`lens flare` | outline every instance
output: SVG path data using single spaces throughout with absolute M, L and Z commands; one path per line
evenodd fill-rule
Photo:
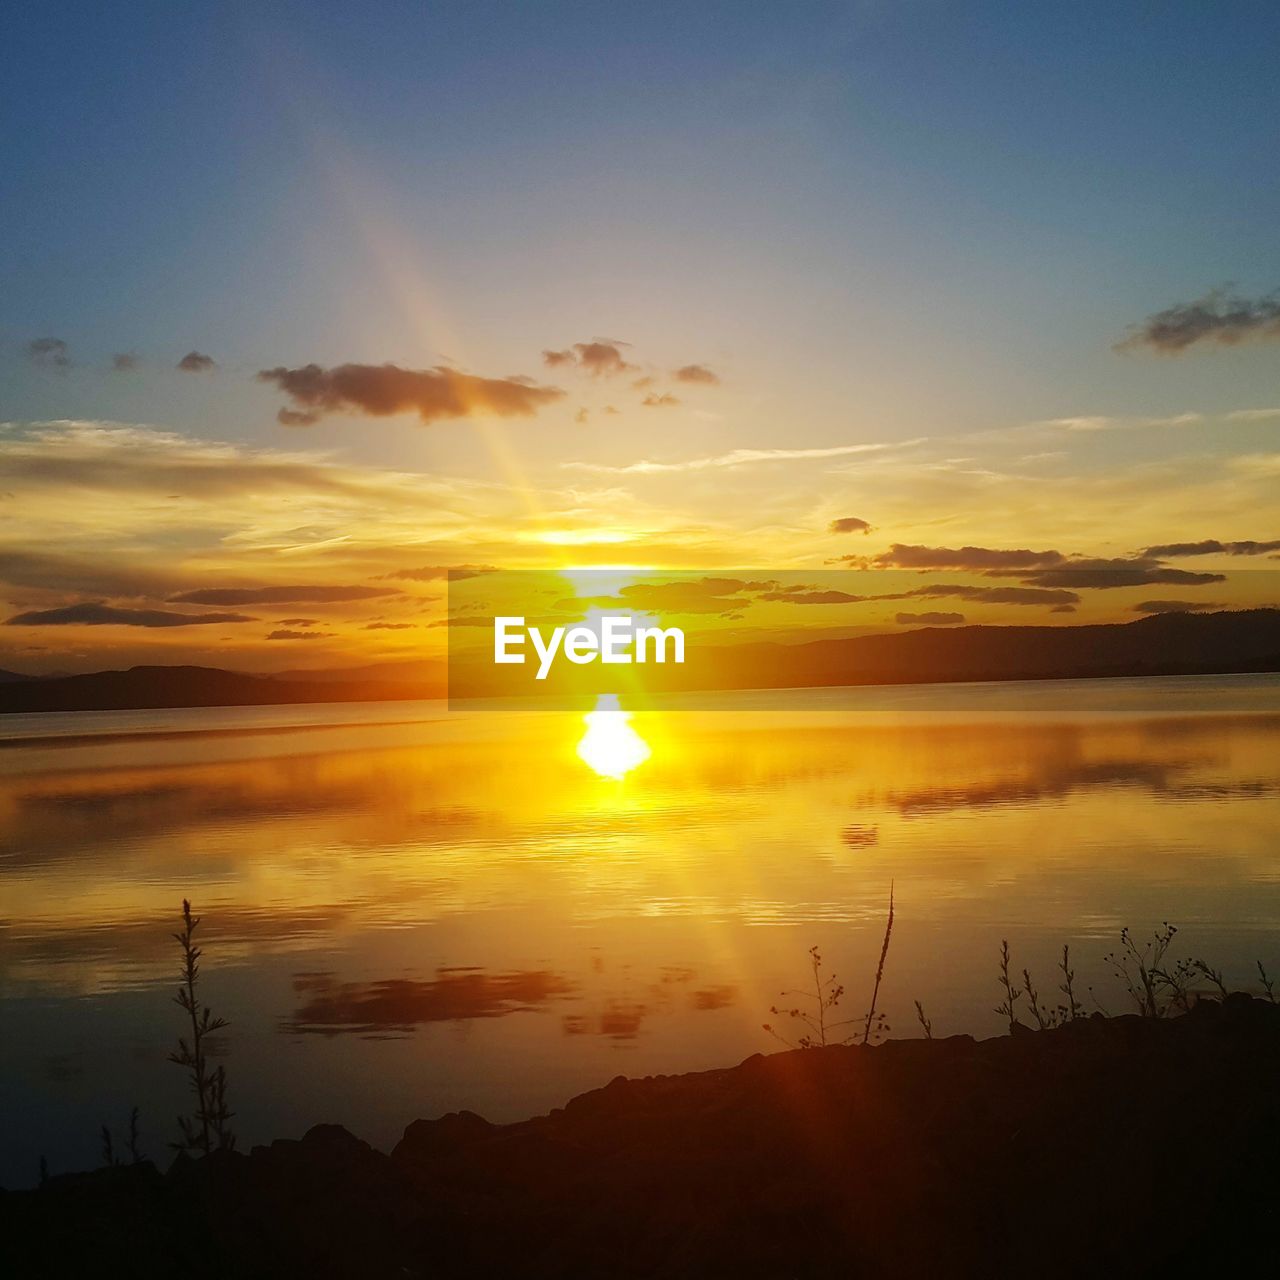
M 601 694 L 595 709 L 584 716 L 588 728 L 577 746 L 577 755 L 601 777 L 619 780 L 650 757 L 651 749 L 630 724 L 630 714 L 621 710 L 617 694 Z

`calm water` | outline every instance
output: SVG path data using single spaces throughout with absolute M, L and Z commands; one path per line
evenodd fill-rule
M 221 1045 L 242 1143 L 295 1134 L 328 1119 L 388 1147 L 411 1118 L 467 1107 L 501 1121 L 541 1111 L 614 1076 L 718 1067 L 773 1045 L 760 1028 L 780 990 L 803 979 L 806 949 L 816 943 L 847 985 L 849 1013 L 864 1010 L 892 880 L 898 912 L 882 999 L 896 1034 L 917 1034 L 911 1001 L 921 998 L 937 1032 L 995 1033 L 996 957 L 1001 937 L 1051 992 L 1055 954 L 1070 941 L 1080 982 L 1119 1009 L 1103 960 L 1121 926 L 1177 922 L 1181 953 L 1202 955 L 1246 983 L 1258 957 L 1280 972 L 1280 678 L 1254 676 L 724 695 L 723 711 L 679 712 L 677 700 L 622 727 L 609 715 L 588 733 L 581 715 L 457 713 L 431 703 L 28 716 L 0 722 L 0 1163 L 0 1181 L 31 1182 L 44 1152 L 53 1171 L 93 1163 L 102 1122 L 120 1128 L 138 1103 L 148 1152 L 162 1156 L 186 1097 L 181 1073 L 164 1059 L 179 1028 L 171 931 L 184 894 L 205 914 L 206 997 L 234 1023 Z

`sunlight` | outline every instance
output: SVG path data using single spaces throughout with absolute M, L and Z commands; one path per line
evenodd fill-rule
M 576 747 L 578 756 L 601 777 L 619 780 L 650 757 L 650 747 L 629 724 L 630 714 L 621 710 L 617 694 L 601 694 L 595 709 L 584 716 L 588 729 Z

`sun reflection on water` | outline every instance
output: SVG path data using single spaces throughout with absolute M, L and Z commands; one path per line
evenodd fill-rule
M 597 701 L 596 708 L 584 716 L 587 728 L 577 747 L 577 754 L 592 769 L 602 777 L 618 780 L 651 757 L 651 749 L 630 724 L 630 713 L 622 711 L 616 694 L 601 694 Z

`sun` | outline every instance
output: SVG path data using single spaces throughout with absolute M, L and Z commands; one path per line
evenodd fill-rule
M 601 694 L 595 709 L 584 716 L 588 728 L 577 746 L 578 756 L 601 777 L 618 780 L 651 757 L 651 749 L 630 724 L 630 714 L 621 710 L 617 694 Z

